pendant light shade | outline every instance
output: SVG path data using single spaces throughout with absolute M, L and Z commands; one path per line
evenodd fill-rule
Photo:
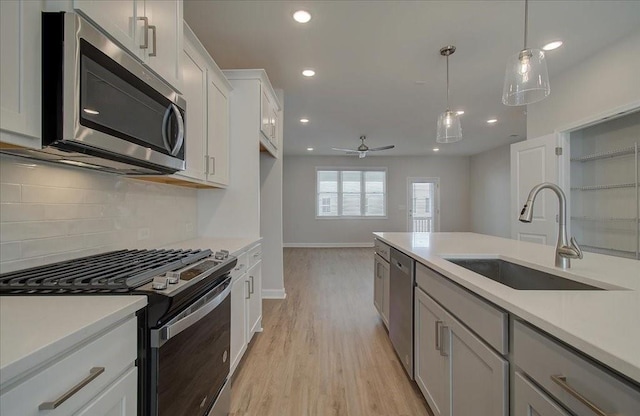
M 462 131 L 460 119 L 460 115 L 450 110 L 449 101 L 449 67 L 448 63 L 449 55 L 453 54 L 456 50 L 455 46 L 447 46 L 440 49 L 440 54 L 446 57 L 447 67 L 447 110 L 439 115 L 437 123 L 437 130 L 436 143 L 451 143 L 459 141 L 462 139 Z
M 546 61 L 544 52 L 539 49 L 527 49 L 528 10 L 528 0 L 525 0 L 525 25 L 524 48 L 523 50 L 511 56 L 507 62 L 502 99 L 503 104 L 510 106 L 518 106 L 530 104 L 540 101 L 545 98 L 550 94 L 550 88 Z

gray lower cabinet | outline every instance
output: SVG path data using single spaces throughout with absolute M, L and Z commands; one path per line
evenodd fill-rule
M 388 327 L 389 307 L 390 279 L 390 267 L 388 262 L 377 253 L 374 257 L 374 305 L 380 314 L 385 325 Z
M 554 400 L 576 416 L 611 415 L 620 416 L 638 416 L 640 412 L 640 389 L 590 360 L 584 357 L 535 328 L 520 321 L 515 321 L 513 335 L 513 361 L 518 370 L 526 374 L 527 378 L 546 391 Z M 537 412 L 541 416 L 553 416 L 557 414 L 552 412 Z
M 516 371 L 514 383 L 514 414 L 526 416 L 532 415 L 539 416 L 571 416 L 566 411 L 552 400 L 547 394 L 542 391 L 526 378 L 526 376 Z
M 508 415 L 508 361 L 498 354 L 435 301 L 419 288 L 415 288 L 415 357 L 416 381 L 436 416 L 463 416 L 467 415 L 488 416 Z

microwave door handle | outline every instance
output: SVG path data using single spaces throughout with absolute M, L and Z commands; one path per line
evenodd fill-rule
M 159 347 L 167 341 L 188 328 L 203 318 L 216 308 L 229 296 L 231 289 L 231 285 L 229 280 L 227 287 L 219 294 L 214 298 L 191 314 L 171 324 L 169 324 L 157 330 L 152 331 L 151 341 L 152 347 Z
M 167 108 L 164 114 L 162 126 L 162 134 L 163 142 L 167 151 L 171 155 L 175 157 L 180 150 L 183 144 L 184 140 L 184 120 L 181 113 L 179 109 L 176 105 L 172 103 Z M 169 142 L 168 132 L 169 126 L 169 119 L 172 111 L 174 113 L 177 121 L 178 129 L 175 145 L 172 147 Z

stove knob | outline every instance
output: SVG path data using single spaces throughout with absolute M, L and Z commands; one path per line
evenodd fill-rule
M 152 289 L 157 290 L 163 290 L 167 289 L 168 285 L 168 279 L 164 280 L 166 281 L 155 281 L 155 279 L 152 283 Z
M 179 282 L 180 274 L 181 273 L 175 272 L 167 272 L 165 276 L 166 276 L 166 280 L 168 283 L 169 284 L 176 284 Z

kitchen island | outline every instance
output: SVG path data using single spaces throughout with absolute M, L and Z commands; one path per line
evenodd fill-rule
M 615 374 L 622 384 L 615 389 L 628 391 L 631 405 L 640 404 L 640 262 L 585 252 L 583 260 L 573 260 L 570 269 L 562 270 L 554 267 L 554 247 L 472 233 L 400 233 L 378 232 L 374 237 L 416 260 L 416 276 L 417 284 L 415 301 L 416 341 L 416 383 L 421 384 L 419 364 L 430 357 L 421 357 L 419 327 L 420 307 L 435 300 L 432 310 L 441 309 L 471 331 L 472 337 L 483 342 L 488 355 L 494 354 L 505 365 L 502 370 L 492 369 L 493 373 L 504 372 L 502 383 L 511 384 L 522 375 L 513 373 L 514 369 L 528 368 L 530 358 L 522 353 L 536 340 L 527 338 L 530 330 L 541 334 L 560 350 L 575 353 L 582 361 L 607 374 Z M 518 290 L 502 284 L 446 260 L 459 258 L 501 259 L 605 290 Z M 478 319 L 479 327 L 471 325 L 458 310 L 468 313 L 469 309 L 462 311 L 459 298 L 448 304 L 437 297 L 446 292 L 458 296 L 463 296 L 486 305 L 494 316 L 504 314 L 503 327 L 489 323 L 490 314 L 486 319 Z M 449 355 L 443 349 L 442 327 L 449 329 L 448 342 L 454 343 L 455 334 L 445 319 L 444 324 L 436 318 L 435 343 L 441 356 Z M 432 408 L 434 401 L 428 386 L 422 390 Z M 544 364 L 546 357 L 537 357 L 532 369 Z M 432 409 L 437 414 L 449 414 L 448 403 L 444 409 Z M 506 387 L 507 396 L 511 390 L 511 402 L 515 401 L 512 389 Z M 504 333 L 504 340 L 493 336 L 496 332 Z M 568 388 L 568 382 L 562 388 L 561 396 L 566 394 Z M 564 383 L 561 376 L 551 385 Z M 519 414 L 520 410 L 512 407 L 510 413 Z M 508 366 L 512 377 L 506 378 Z M 422 303 L 421 296 L 429 298 Z M 432 337 L 432 328 L 426 333 Z M 433 280 L 433 285 L 429 287 L 429 279 Z M 581 381 L 569 380 L 575 384 Z M 499 331 L 490 331 L 498 327 Z

